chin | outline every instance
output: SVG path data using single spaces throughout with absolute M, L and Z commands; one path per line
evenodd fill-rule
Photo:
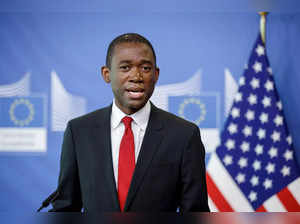
M 145 101 L 141 102 L 137 102 L 131 103 L 129 104 L 129 108 L 131 108 L 136 111 L 140 109 L 145 105 L 147 101 L 143 102 Z

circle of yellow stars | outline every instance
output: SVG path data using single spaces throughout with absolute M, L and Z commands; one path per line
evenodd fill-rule
M 198 99 L 194 98 L 187 98 L 189 99 L 184 99 L 184 101 L 180 104 L 178 113 L 180 117 L 184 118 L 185 120 L 184 111 L 186 106 L 190 104 L 194 104 L 198 106 L 199 107 L 201 112 L 199 118 L 197 120 L 193 121 L 196 125 L 199 125 L 205 118 L 207 112 L 206 109 L 205 105 Z
M 22 126 L 28 125 L 33 119 L 34 117 L 34 108 L 33 104 L 30 103 L 29 100 L 22 98 L 14 100 L 14 101 L 11 105 L 9 111 L 10 118 L 15 125 Z M 29 112 L 28 116 L 24 119 L 21 120 L 16 117 L 15 114 L 15 109 L 20 105 L 22 105 L 26 106 L 29 111 Z

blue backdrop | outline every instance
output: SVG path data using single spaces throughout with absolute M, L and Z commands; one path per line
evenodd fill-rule
M 193 0 L 191 4 L 175 3 L 167 1 L 152 5 L 142 4 L 138 1 L 129 5 L 104 2 L 100 4 L 92 1 L 88 7 L 76 2 L 71 5 L 63 4 L 59 7 L 53 3 L 30 1 L 26 3 L 9 2 L 1 3 L 0 22 L 0 171 L 0 211 L 19 210 L 34 210 L 39 207 L 41 201 L 56 188 L 59 168 L 59 159 L 64 128 L 68 119 L 110 104 L 112 100 L 112 93 L 109 86 L 101 79 L 100 68 L 104 64 L 107 46 L 114 37 L 125 32 L 136 32 L 142 34 L 152 42 L 157 54 L 157 62 L 161 72 L 152 102 L 161 107 L 195 122 L 203 130 L 202 135 L 208 154 L 215 149 L 215 142 L 226 118 L 226 112 L 231 102 L 236 83 L 241 75 L 259 31 L 259 17 L 255 10 L 261 9 L 257 1 L 253 1 L 249 11 L 249 4 L 240 5 L 239 1 L 217 5 L 217 0 L 199 4 Z M 300 79 L 299 63 L 300 59 L 300 9 L 296 1 L 279 1 L 279 5 L 271 5 L 265 0 L 263 7 L 275 11 L 268 16 L 267 29 L 267 52 L 273 71 L 277 89 L 283 104 L 284 113 L 294 142 L 298 161 L 300 161 L 300 140 L 298 136 L 300 132 L 300 104 L 298 99 Z

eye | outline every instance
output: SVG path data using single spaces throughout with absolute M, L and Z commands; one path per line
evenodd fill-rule
M 130 66 L 128 65 L 122 65 L 119 67 L 121 71 L 128 71 L 130 68 Z
M 151 71 L 152 67 L 150 66 L 142 66 L 142 70 L 145 72 L 147 72 Z

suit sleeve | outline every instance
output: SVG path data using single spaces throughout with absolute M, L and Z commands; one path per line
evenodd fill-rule
M 60 171 L 58 184 L 58 188 L 59 194 L 56 200 L 52 204 L 54 208 L 49 211 L 53 212 L 64 211 L 69 211 L 80 212 L 82 207 L 81 193 L 80 188 L 76 155 L 75 150 L 71 125 L 69 122 L 65 131 L 64 136 L 62 147 L 61 157 L 60 164 Z
M 199 128 L 195 127 L 193 134 L 188 144 L 187 148 L 184 149 L 182 160 L 181 169 L 181 180 L 182 184 L 181 193 L 180 208 L 180 212 L 209 212 L 206 181 L 205 160 L 205 150 L 201 140 Z

